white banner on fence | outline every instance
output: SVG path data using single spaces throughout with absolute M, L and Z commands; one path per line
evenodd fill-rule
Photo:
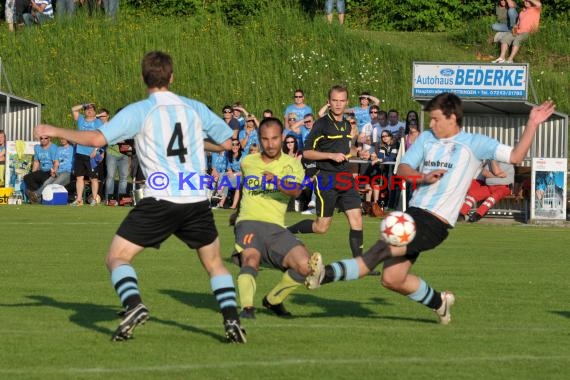
M 528 64 L 473 64 L 467 63 L 461 64 L 413 62 L 412 98 L 430 98 L 442 92 L 452 92 L 463 98 L 492 99 L 527 100 L 528 94 Z
M 531 220 L 537 219 L 546 220 L 566 220 L 566 193 L 567 183 L 566 179 L 567 165 L 567 160 L 563 158 L 533 158 L 532 163 L 531 190 Z

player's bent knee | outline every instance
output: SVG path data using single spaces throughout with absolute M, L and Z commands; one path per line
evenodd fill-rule
M 382 275 L 381 282 L 382 286 L 390 290 L 398 292 L 401 289 L 404 282 L 399 276 L 392 276 L 388 274 L 387 276 L 385 272 Z

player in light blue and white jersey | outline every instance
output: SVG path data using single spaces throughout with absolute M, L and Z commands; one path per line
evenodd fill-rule
M 430 113 L 430 130 L 422 133 L 402 159 L 397 174 L 409 179 L 412 184 L 417 184 L 409 206 L 406 212 L 414 218 L 416 225 L 416 235 L 409 245 L 403 246 L 390 246 L 381 239 L 360 258 L 334 263 L 326 267 L 324 279 L 320 281 L 310 282 L 310 289 L 331 281 L 356 279 L 365 275 L 381 262 L 385 262 L 381 282 L 384 287 L 406 296 L 434 310 L 441 324 L 449 324 L 451 320 L 450 308 L 455 302 L 454 294 L 448 291 L 438 292 L 426 283 L 422 278 L 409 273 L 421 252 L 435 248 L 447 238 L 449 229 L 455 224 L 459 210 L 472 179 L 480 167 L 483 159 L 492 159 L 516 164 L 521 162 L 528 152 L 538 126 L 551 116 L 555 108 L 552 102 L 548 101 L 532 109 L 525 129 L 518 144 L 513 148 L 501 144 L 497 141 L 485 136 L 466 133 L 462 131 L 461 126 L 463 113 L 461 101 L 456 95 L 449 93 L 442 93 L 430 100 L 424 108 Z
M 221 259 L 219 239 L 209 202 L 206 197 L 205 184 L 200 183 L 206 172 L 205 150 L 216 151 L 230 150 L 233 133 L 222 119 L 215 115 L 202 103 L 179 96 L 168 90 L 173 78 L 173 66 L 171 57 L 163 52 L 155 51 L 146 54 L 142 61 L 142 76 L 149 93 L 149 98 L 130 105 L 121 110 L 109 123 L 95 131 L 76 131 L 45 125 L 36 126 L 35 133 L 39 135 L 56 136 L 88 146 L 104 146 L 134 137 L 140 164 L 147 180 L 144 199 L 140 201 L 124 220 L 112 241 L 106 260 L 113 285 L 125 309 L 123 319 L 112 338 L 115 342 L 132 338 L 133 330 L 149 318 L 149 311 L 142 302 L 136 272 L 131 264 L 137 254 L 147 247 L 159 247 L 162 242 L 173 234 L 192 249 L 196 249 L 203 266 L 209 274 L 211 286 L 222 313 L 227 341 L 235 343 L 245 343 L 246 337 L 238 318 L 236 292 L 232 277 Z
M 203 201 L 207 199 L 204 177 L 206 173 L 207 165 L 205 156 L 194 152 L 204 151 L 204 139 L 208 138 L 219 144 L 232 137 L 232 132 L 222 119 L 208 109 L 203 103 L 182 97 L 168 91 L 159 91 L 151 94 L 148 99 L 129 105 L 122 110 L 108 123 L 99 129 L 110 144 L 134 137 L 137 156 L 146 158 L 139 162 L 148 184 L 144 189 L 144 197 L 153 197 L 176 203 L 189 203 Z

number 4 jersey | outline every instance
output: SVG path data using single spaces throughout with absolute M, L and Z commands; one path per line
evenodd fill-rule
M 144 191 L 144 196 L 167 200 L 176 203 L 190 203 L 206 200 L 206 189 L 210 180 L 206 175 L 206 160 L 204 150 L 204 139 L 220 144 L 232 137 L 232 132 L 225 122 L 201 102 L 179 96 L 169 91 L 153 92 L 146 100 L 134 103 L 126 107 L 100 129 L 109 145 L 134 137 L 137 155 L 147 182 Z

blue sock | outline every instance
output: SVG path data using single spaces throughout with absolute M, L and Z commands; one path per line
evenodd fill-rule
M 324 284 L 330 282 L 355 280 L 359 278 L 359 268 L 356 259 L 345 259 L 340 261 L 334 262 L 330 264 L 325 267 L 325 276 L 322 282 Z
M 415 301 L 433 309 L 437 309 L 441 304 L 439 293 L 429 286 L 424 280 L 420 278 L 420 285 L 418 289 L 414 292 L 408 295 L 409 298 Z
M 210 279 L 212 289 L 221 310 L 224 320 L 238 320 L 237 309 L 237 302 L 235 286 L 231 274 L 227 274 L 225 275 L 219 275 L 215 276 Z
M 142 302 L 140 295 L 136 273 L 133 267 L 127 264 L 125 264 L 114 269 L 111 274 L 112 283 L 120 299 L 123 306 L 128 309 L 135 307 Z

